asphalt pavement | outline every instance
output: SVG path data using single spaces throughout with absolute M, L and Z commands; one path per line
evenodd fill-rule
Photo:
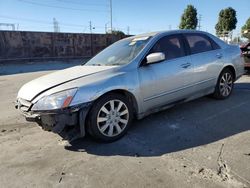
M 123 187 L 235 187 L 250 187 L 250 75 L 245 75 L 235 84 L 235 88 L 230 98 L 226 100 L 215 100 L 208 97 L 204 97 L 149 116 L 141 120 L 135 121 L 126 135 L 119 141 L 107 144 L 97 143 L 88 137 L 77 140 L 70 144 L 66 143 L 56 134 L 43 131 L 34 123 L 27 123 L 14 107 L 13 103 L 20 87 L 28 81 L 57 69 L 61 69 L 73 65 L 58 62 L 58 66 L 54 66 L 50 69 L 47 64 L 29 64 L 28 69 L 21 65 L 0 66 L 0 162 L 0 181 L 1 187 Z

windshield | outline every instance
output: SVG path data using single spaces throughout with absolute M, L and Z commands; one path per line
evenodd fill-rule
M 138 54 L 144 47 L 149 40 L 150 37 L 136 37 L 138 38 L 126 39 L 117 42 L 105 49 L 88 61 L 85 65 L 108 66 L 117 65 L 122 65 L 130 63 Z

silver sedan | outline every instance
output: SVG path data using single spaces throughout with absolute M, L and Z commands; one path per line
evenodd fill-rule
M 178 30 L 171 31 L 151 33 L 130 37 L 119 41 L 105 49 L 90 60 L 86 64 L 59 71 L 36 79 L 26 84 L 19 90 L 15 107 L 20 110 L 28 121 L 35 121 L 44 129 L 56 132 L 70 140 L 79 136 L 83 137 L 86 131 L 95 138 L 104 141 L 113 141 L 122 137 L 128 130 L 133 118 L 141 119 L 147 115 L 202 96 L 211 95 L 218 99 L 227 99 L 233 91 L 234 82 L 244 73 L 244 64 L 239 47 L 227 44 L 211 34 L 198 31 Z

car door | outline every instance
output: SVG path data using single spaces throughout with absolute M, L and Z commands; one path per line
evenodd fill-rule
M 200 91 L 205 90 L 203 91 L 209 90 L 212 88 L 214 88 L 222 66 L 223 66 L 223 56 L 222 51 L 219 46 L 212 39 L 206 35 L 199 33 L 191 33 L 187 34 L 184 34 L 185 38 L 190 50 L 190 57 L 193 64 L 194 72 L 195 90 Z
M 145 64 L 139 68 L 139 77 L 142 96 L 143 97 L 144 111 L 152 110 L 153 108 L 162 106 L 182 100 L 192 92 L 188 86 L 193 83 L 193 66 L 189 58 L 186 54 L 183 41 L 180 35 L 169 35 L 171 36 L 166 36 L 159 39 L 149 52 L 147 55 L 157 52 L 161 52 L 165 54 L 165 59 L 166 60 L 152 64 L 143 63 Z

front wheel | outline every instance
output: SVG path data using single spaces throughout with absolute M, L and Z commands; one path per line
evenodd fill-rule
M 224 70 L 223 70 L 219 77 L 213 96 L 218 99 L 224 99 L 228 98 L 231 94 L 233 90 L 234 84 L 234 77 L 232 71 L 230 69 L 226 69 Z
M 102 141 L 111 142 L 116 140 L 122 137 L 127 131 L 131 123 L 133 114 L 131 105 L 129 101 L 125 96 L 118 94 L 107 94 L 96 101 L 90 111 L 88 119 L 88 128 L 91 135 L 95 138 Z

